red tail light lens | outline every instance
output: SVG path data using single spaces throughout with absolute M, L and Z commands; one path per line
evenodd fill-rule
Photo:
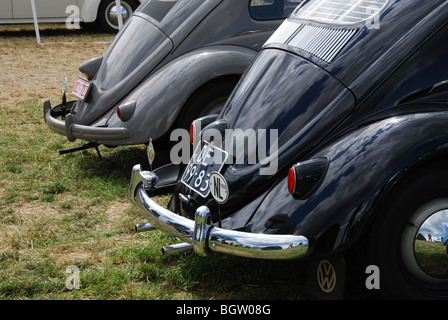
M 289 169 L 288 176 L 288 191 L 292 194 L 294 194 L 295 190 L 296 180 L 295 171 L 294 167 L 293 167 Z
M 324 179 L 328 169 L 329 165 L 329 158 L 314 158 L 309 160 L 298 163 L 289 169 L 288 174 L 288 190 L 295 198 L 300 199 L 305 199 L 312 195 L 317 189 L 321 183 Z
M 195 122 L 191 123 L 190 128 L 190 140 L 191 144 L 194 144 L 195 138 L 195 125 L 194 123 Z
M 134 100 L 125 103 L 117 107 L 117 110 L 116 110 L 118 118 L 122 121 L 124 122 L 129 120 L 133 114 L 136 106 L 136 101 Z

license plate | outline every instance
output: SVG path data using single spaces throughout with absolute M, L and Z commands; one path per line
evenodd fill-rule
M 228 156 L 227 152 L 205 141 L 201 141 L 198 145 L 189 163 L 182 176 L 181 180 L 183 183 L 203 197 L 207 197 L 210 192 L 209 179 L 212 172 L 220 172 L 223 167 Z
M 80 78 L 78 78 L 73 89 L 71 94 L 78 99 L 84 101 L 89 91 L 91 83 L 88 81 L 84 79 Z

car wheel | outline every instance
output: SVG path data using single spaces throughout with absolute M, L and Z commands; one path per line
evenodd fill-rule
M 169 155 L 171 148 L 179 142 L 175 141 L 171 141 L 170 136 L 173 130 L 178 128 L 187 130 L 188 132 L 192 122 L 196 119 L 203 116 L 213 114 L 217 114 L 221 111 L 233 89 L 238 81 L 239 77 L 235 76 L 213 81 L 203 86 L 194 93 L 187 101 L 180 112 L 171 130 L 169 130 L 164 135 L 153 142 L 155 149 L 158 150 L 158 154 L 162 153 L 166 156 L 162 160 L 166 160 Z M 186 164 L 182 163 L 181 166 L 181 172 Z M 193 150 L 191 145 L 190 154 L 192 154 Z
M 99 24 L 102 29 L 108 32 L 115 32 L 119 31 L 117 9 L 115 0 L 105 0 L 101 2 L 98 11 L 98 15 L 97 20 Z M 121 0 L 122 12 L 123 23 L 133 14 L 134 10 L 138 7 L 138 3 L 132 0 Z
M 204 85 L 199 91 L 192 95 L 185 105 L 178 118 L 178 123 L 177 127 L 189 130 L 190 124 L 196 119 L 203 116 L 214 114 L 219 114 L 237 83 L 238 78 L 228 79 L 214 82 Z
M 443 167 L 439 165 L 432 165 L 419 170 L 400 184 L 376 218 L 369 239 L 368 253 L 371 264 L 378 266 L 380 271 L 380 287 L 379 292 L 384 298 L 409 299 L 448 299 L 448 255 L 439 237 L 448 231 L 448 170 L 445 163 Z

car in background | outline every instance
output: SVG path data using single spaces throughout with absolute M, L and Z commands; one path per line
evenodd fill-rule
M 256 57 L 262 45 L 300 2 L 296 0 L 152 0 L 144 3 L 134 12 L 103 56 L 91 59 L 83 63 L 79 69 L 85 76 L 78 79 L 71 93 L 77 99 L 52 107 L 48 99 L 43 106 L 44 119 L 50 129 L 65 136 L 72 142 L 79 139 L 87 142 L 82 148 L 100 145 L 111 146 L 148 144 L 150 140 L 159 145 L 167 145 L 171 131 L 176 128 L 188 128 L 192 120 L 203 115 L 218 113 L 242 75 Z M 80 150 L 76 146 L 63 153 Z
M 79 16 L 73 18 L 82 23 L 97 23 L 104 31 L 113 32 L 119 31 L 116 1 L 114 0 L 35 0 L 38 23 L 65 23 L 68 17 L 76 11 L 68 10 L 69 6 L 76 5 L 79 9 Z M 0 0 L 0 24 L 22 24 L 33 23 L 33 16 L 31 0 Z M 128 19 L 140 4 L 141 0 L 121 0 L 123 23 Z
M 167 208 L 159 205 L 155 196 L 171 183 L 168 166 L 146 171 L 138 163 L 133 169 L 129 193 L 146 222 L 136 226 L 137 231 L 159 229 L 180 241 L 162 248 L 164 253 L 176 253 L 189 250 L 206 257 L 215 253 L 229 254 L 247 258 L 301 261 L 310 265 L 309 280 L 310 290 L 321 298 L 378 297 L 393 299 L 448 299 L 448 257 L 439 243 L 435 251 L 430 247 L 433 243 L 418 240 L 420 233 L 436 230 L 448 230 L 448 44 L 448 1 L 392 0 L 309 0 L 297 9 L 268 40 L 229 98 L 220 114 L 193 120 L 190 132 L 195 151 L 171 188 L 172 196 Z

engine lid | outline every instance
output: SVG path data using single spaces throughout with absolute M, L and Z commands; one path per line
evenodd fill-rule
M 407 38 L 419 24 L 430 16 L 432 12 L 442 5 L 445 1 L 441 0 L 427 1 L 373 0 L 351 0 L 347 1 L 327 0 L 310 0 L 300 7 L 283 23 L 266 43 L 264 47 L 277 47 L 297 53 L 324 68 L 348 86 L 366 70 L 366 66 L 378 61 L 400 41 Z M 421 42 L 425 39 L 415 39 L 415 42 Z M 413 36 L 425 36 L 414 34 Z

